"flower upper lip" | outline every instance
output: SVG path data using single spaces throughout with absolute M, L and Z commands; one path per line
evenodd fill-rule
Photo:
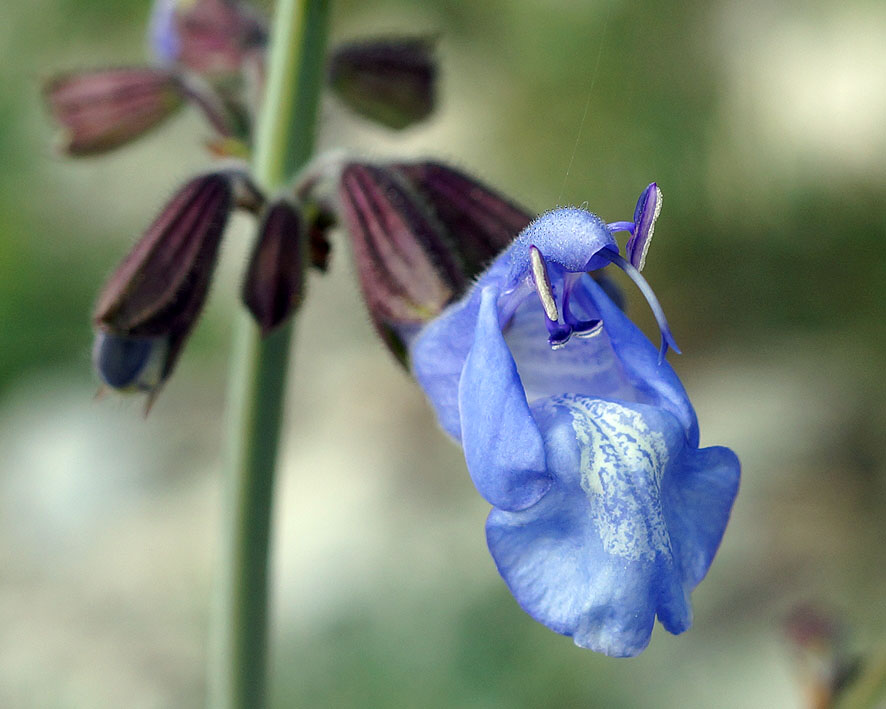
M 531 284 L 542 302 L 548 322 L 549 342 L 553 348 L 563 347 L 573 333 L 582 336 L 598 333 L 599 321 L 576 321 L 567 305 L 576 282 L 570 275 L 601 269 L 611 263 L 624 271 L 639 288 L 652 309 L 661 333 L 659 360 L 663 361 L 669 347 L 680 353 L 664 313 L 653 291 L 634 264 L 620 256 L 611 229 L 595 215 L 580 210 L 566 209 L 548 213 L 538 218 L 519 236 L 510 249 L 509 268 L 503 291 L 505 297 L 518 299 L 527 296 L 526 284 Z M 628 246 L 626 250 L 632 260 L 645 261 L 645 250 L 640 258 Z M 647 220 L 646 227 L 650 239 L 655 220 Z M 505 312 L 511 315 L 516 305 L 504 305 Z M 563 308 L 558 308 L 556 295 L 559 290 Z M 640 244 L 638 229 L 631 239 Z M 648 249 L 648 238 L 641 243 Z
M 641 335 L 602 291 L 580 296 L 593 312 L 582 309 L 588 320 L 599 319 L 620 368 L 646 400 L 665 403 L 683 424 L 690 439 L 697 443 L 697 423 L 680 382 L 663 360 L 668 345 L 676 349 L 661 308 L 644 278 L 617 253 L 617 243 L 610 228 L 597 216 L 581 209 L 565 208 L 543 214 L 528 226 L 479 278 L 472 289 L 459 301 L 449 306 L 442 316 L 425 326 L 411 341 L 410 348 L 415 360 L 414 373 L 436 403 L 442 425 L 453 436 L 460 438 L 461 428 L 455 398 L 442 392 L 454 390 L 473 341 L 473 333 L 482 290 L 487 287 L 496 291 L 499 328 L 506 330 L 520 307 L 530 296 L 538 301 L 532 276 L 531 247 L 535 247 L 545 259 L 555 291 L 561 287 L 564 276 L 602 267 L 615 262 L 637 283 L 649 301 L 661 329 L 663 346 L 653 355 L 644 348 L 638 351 L 633 339 Z M 442 357 L 424 350 L 443 347 Z M 539 304 L 539 324 L 545 317 Z M 548 366 L 556 366 L 553 359 Z

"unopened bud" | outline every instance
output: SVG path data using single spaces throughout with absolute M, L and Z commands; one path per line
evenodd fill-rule
M 304 228 L 299 214 L 293 206 L 282 200 L 272 204 L 263 217 L 257 241 L 251 257 L 243 287 L 242 296 L 244 302 L 265 336 L 286 321 L 301 304 L 304 292 Z
M 155 392 L 170 375 L 184 342 L 194 326 L 204 303 L 215 266 L 222 235 L 234 204 L 236 175 L 229 171 L 196 177 L 182 187 L 167 204 L 110 278 L 99 297 L 94 314 L 94 322 L 97 332 L 93 355 L 95 368 L 105 383 L 114 388 Z
M 385 341 L 397 355 L 402 355 L 404 342 L 423 324 L 437 315 L 466 288 L 468 281 L 447 233 L 433 217 L 424 202 L 395 171 L 372 165 L 353 163 L 345 166 L 341 174 L 339 192 L 342 222 L 350 236 L 362 290 L 373 321 Z
M 147 68 L 118 68 L 62 75 L 52 79 L 44 86 L 44 94 L 52 114 L 63 127 L 62 148 L 66 153 L 76 156 L 97 154 L 111 150 L 138 138 L 170 116 L 183 104 L 185 97 L 184 87 L 174 74 L 163 69 Z
M 435 107 L 437 68 L 433 57 L 434 41 L 428 38 L 386 38 L 346 44 L 339 47 L 332 54 L 329 65 L 329 83 L 341 100 L 353 110 L 364 117 L 393 129 L 402 129 L 428 117 Z
M 233 0 L 156 0 L 150 28 L 150 43 L 156 57 L 161 61 L 177 65 L 206 76 L 229 75 L 239 73 L 249 56 L 261 51 L 267 43 L 267 31 L 264 20 L 247 4 Z

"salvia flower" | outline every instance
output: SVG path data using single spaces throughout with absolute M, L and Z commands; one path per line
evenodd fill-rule
M 95 368 L 105 384 L 115 389 L 143 391 L 154 395 L 171 373 L 184 343 L 196 322 L 207 295 L 221 240 L 229 215 L 243 193 L 251 203 L 257 197 L 244 176 L 231 170 L 195 177 L 179 189 L 109 279 L 98 299 L 93 318 L 96 334 L 93 355 Z
M 740 464 L 728 448 L 700 448 L 697 418 L 680 380 L 662 356 L 673 340 L 656 297 L 631 262 L 641 263 L 660 204 L 660 193 L 654 184 L 642 194 L 634 222 L 616 222 L 610 227 L 593 214 L 575 208 L 546 213 L 527 227 L 459 301 L 448 308 L 410 342 L 412 370 L 433 404 L 443 427 L 461 442 L 471 477 L 478 490 L 494 508 L 487 521 L 487 544 L 500 572 L 522 609 L 549 628 L 574 638 L 577 645 L 615 656 L 635 656 L 647 646 L 656 616 L 668 631 L 679 634 L 691 625 L 690 592 L 707 572 L 723 534 L 737 490 Z M 620 266 L 640 287 L 655 312 L 662 334 L 662 347 L 658 351 L 587 273 L 610 264 Z M 633 233 L 627 260 L 621 257 L 612 233 L 618 229 Z

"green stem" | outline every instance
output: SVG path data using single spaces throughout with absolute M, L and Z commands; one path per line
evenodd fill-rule
M 213 617 L 209 681 L 209 706 L 215 709 L 260 709 L 266 703 L 269 546 L 274 481 L 292 329 L 291 323 L 263 340 L 249 315 L 241 313 L 236 324 L 234 360 L 230 384 L 223 550 Z M 329 0 L 278 0 L 270 45 L 265 97 L 257 132 L 253 165 L 253 178 L 270 194 L 286 184 L 311 157 L 324 67 Z

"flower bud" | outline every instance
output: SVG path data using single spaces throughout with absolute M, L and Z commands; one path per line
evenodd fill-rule
M 329 84 L 343 102 L 353 110 L 364 117 L 393 129 L 402 129 L 428 117 L 434 109 L 436 89 L 437 68 L 433 56 L 433 40 L 426 38 L 388 38 L 345 44 L 337 48 L 331 56 L 329 66 Z
M 184 87 L 176 76 L 167 70 L 151 68 L 118 68 L 62 75 L 52 79 L 44 86 L 44 94 L 52 114 L 63 127 L 62 150 L 73 156 L 91 155 L 106 152 L 138 138 L 170 116 L 183 104 L 185 97 Z
M 351 163 L 343 168 L 339 185 L 340 217 L 350 236 L 362 290 L 373 321 L 386 344 L 402 359 L 404 352 L 403 345 L 423 324 L 437 315 L 467 287 L 468 280 L 448 234 L 432 216 L 424 202 L 395 171 L 367 164 Z
M 239 73 L 249 56 L 263 50 L 267 42 L 267 29 L 264 21 L 247 4 L 233 0 L 156 0 L 149 33 L 150 43 L 156 57 L 163 62 L 175 64 L 205 76 L 231 75 Z
M 264 215 L 256 244 L 251 257 L 243 287 L 242 296 L 244 302 L 265 336 L 286 321 L 301 304 L 304 292 L 304 229 L 299 213 L 286 201 L 280 200 L 271 205 Z
M 156 392 L 171 373 L 181 349 L 195 323 L 204 303 L 216 262 L 221 238 L 236 197 L 236 183 L 241 177 L 230 171 L 203 175 L 191 180 L 174 195 L 110 278 L 99 297 L 93 318 L 97 332 L 93 358 L 98 373 L 107 385 L 117 389 Z

